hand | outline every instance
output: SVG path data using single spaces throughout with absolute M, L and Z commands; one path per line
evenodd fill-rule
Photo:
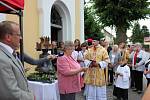
M 127 66 L 132 67 L 132 64 L 127 64 Z
M 112 64 L 108 67 L 113 68 L 114 68 L 115 64 Z
M 123 76 L 123 74 L 121 73 L 116 72 L 116 75 Z
M 136 68 L 139 66 L 137 64 L 133 66 Z
M 144 70 L 144 74 L 147 74 L 147 72 L 148 71 Z
M 99 64 L 95 62 L 97 61 L 92 61 L 91 63 L 91 67 L 98 67 L 99 65 Z
M 58 57 L 55 55 L 48 55 L 47 58 L 50 59 L 56 59 Z
M 52 56 L 51 54 L 47 56 L 48 59 L 52 59 L 53 55 Z
M 82 66 L 81 71 L 85 71 L 83 72 L 87 71 L 88 68 L 83 67 Z
M 150 73 L 150 72 L 147 68 L 144 70 L 144 74 L 146 74 Z
M 108 65 L 109 68 L 112 68 L 112 64 L 110 62 Z
M 54 55 L 53 54 L 52 59 L 56 59 L 58 56 L 59 55 Z

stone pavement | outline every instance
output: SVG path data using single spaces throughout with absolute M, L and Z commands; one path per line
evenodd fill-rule
M 138 92 L 134 92 L 130 89 L 129 88 L 128 94 L 129 100 L 141 100 L 142 97 L 144 92 L 141 94 L 136 93 Z M 108 86 L 107 89 L 107 99 L 110 100 L 114 100 L 113 97 L 112 93 L 113 91 L 113 86 Z
M 128 93 L 129 95 L 129 100 L 141 100 L 142 97 L 144 92 L 141 94 L 137 94 L 139 93 L 133 92 L 130 88 Z M 113 97 L 112 92 L 113 94 L 113 86 L 108 86 L 107 89 L 107 100 L 114 100 Z M 83 92 L 79 93 L 76 95 L 76 100 L 85 100 L 83 94 Z
M 139 93 L 133 92 L 130 88 L 128 92 L 129 100 L 141 100 L 142 96 L 143 96 L 144 92 L 141 94 L 137 94 Z M 113 86 L 107 86 L 107 100 L 114 100 L 113 97 L 112 92 L 113 94 Z M 76 95 L 76 100 L 85 100 L 83 94 L 83 92 L 79 93 Z M 144 76 L 143 83 L 143 89 L 146 90 L 146 80 Z

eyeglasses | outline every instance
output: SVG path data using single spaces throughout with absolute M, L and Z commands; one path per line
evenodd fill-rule
M 10 34 L 13 35 L 21 37 L 21 34 L 17 33 L 15 34 Z

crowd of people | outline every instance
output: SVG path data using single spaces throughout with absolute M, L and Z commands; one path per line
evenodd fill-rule
M 115 44 L 110 46 L 108 42 L 104 39 L 100 40 L 96 37 L 92 38 L 94 39 L 89 39 L 83 43 L 80 43 L 80 40 L 76 39 L 74 42 L 74 48 L 72 49 L 71 58 L 72 58 L 79 64 L 81 68 L 87 68 L 85 69 L 84 70 L 84 74 L 81 70 L 76 72 L 82 72 L 80 73 L 81 79 L 81 87 L 84 86 L 84 93 L 86 100 L 105 100 L 107 99 L 106 90 L 106 86 L 113 85 L 114 87 L 113 93 L 114 97 L 119 100 L 123 99 L 124 100 L 128 100 L 128 89 L 130 88 L 135 92 L 140 95 L 143 91 L 143 73 L 147 79 L 147 85 L 148 87 L 150 76 L 149 78 L 150 73 L 149 69 L 150 59 L 150 53 L 147 49 L 142 47 L 142 44 L 138 43 L 133 44 L 131 45 L 127 45 L 124 43 Z M 57 67 L 59 70 L 60 66 L 58 63 Z M 62 73 L 64 71 L 59 71 L 58 69 L 58 73 Z M 63 81 L 59 82 L 59 80 L 58 78 L 59 85 Z M 68 99 L 64 99 L 62 100 L 66 100 Z M 62 67 L 62 62 L 61 65 Z M 78 91 L 73 91 L 76 92 Z
M 83 96 L 84 94 L 86 100 L 107 100 L 106 85 L 114 85 L 113 92 L 114 97 L 118 100 L 128 100 L 128 89 L 130 88 L 139 94 L 143 93 L 143 73 L 147 79 L 147 87 L 150 83 L 150 51 L 142 47 L 141 43 L 136 43 L 131 45 L 127 45 L 122 42 L 118 44 L 109 45 L 108 41 L 104 39 L 99 39 L 97 36 L 86 40 L 85 42 L 81 43 L 79 39 L 76 39 L 74 42 L 70 41 L 61 42 L 57 43 L 57 41 L 52 41 L 51 55 L 46 55 L 43 59 L 35 60 L 29 57 L 25 53 L 25 61 L 31 64 L 41 64 L 41 68 L 43 63 L 49 60 L 53 63 L 53 66 L 57 72 L 58 83 L 58 87 L 60 96 L 60 100 L 75 100 L 76 94 L 82 90 L 84 91 Z M 0 99 L 3 100 L 36 100 L 36 96 L 31 91 L 28 86 L 28 82 L 26 77 L 24 68 L 22 64 L 18 58 L 14 56 L 14 52 L 19 48 L 20 39 L 22 39 L 20 32 L 19 26 L 17 23 L 10 21 L 4 21 L 0 23 L 0 81 L 1 79 L 0 86 L 0 94 L 1 92 Z
M 81 68 L 86 68 L 82 70 L 81 69 L 79 70 L 71 69 L 69 64 L 70 72 L 75 71 L 77 76 L 78 75 L 80 71 L 80 77 L 81 75 L 80 81 L 81 87 L 84 86 L 84 93 L 86 100 L 105 100 L 107 99 L 106 90 L 106 86 L 112 85 L 114 86 L 113 90 L 113 94 L 116 99 L 119 100 L 123 99 L 124 100 L 128 100 L 128 89 L 131 88 L 135 93 L 139 94 L 143 93 L 143 76 L 144 74 L 147 80 L 147 86 L 149 85 L 150 81 L 150 76 L 149 78 L 150 72 L 150 54 L 149 49 L 145 48 L 143 48 L 141 43 L 136 43 L 131 45 L 127 45 L 124 43 L 115 44 L 110 46 L 108 45 L 109 43 L 105 40 L 100 40 L 96 37 L 92 39 L 89 39 L 83 43 L 80 44 L 80 40 L 76 39 L 74 42 L 74 48 L 72 49 L 71 58 L 80 65 Z M 63 77 L 62 70 L 58 70 L 63 66 L 66 67 L 67 65 L 66 64 L 68 63 L 59 63 L 59 59 L 62 57 L 59 57 L 57 67 L 58 71 L 58 75 L 61 73 Z M 60 82 L 59 80 L 59 76 L 58 76 L 58 80 L 59 84 L 62 84 L 62 79 Z M 64 100 L 70 100 L 68 99 L 61 99 Z M 75 94 L 78 91 L 74 91 Z M 68 95 L 70 93 L 64 93 Z M 64 90 L 66 90 L 65 87 Z

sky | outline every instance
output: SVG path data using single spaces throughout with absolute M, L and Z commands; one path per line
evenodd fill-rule
M 150 32 L 150 19 L 144 19 L 146 20 L 142 19 L 144 20 L 139 20 L 139 23 L 141 27 L 144 25 L 146 25 Z M 116 33 L 115 30 L 110 28 L 111 27 L 106 27 L 105 29 L 110 33 L 114 35 L 114 37 Z M 130 37 L 132 34 L 132 30 L 128 30 L 127 32 L 127 36 Z M 85 2 L 91 1 L 89 0 L 85 0 Z M 150 3 L 150 0 L 149 1 Z

